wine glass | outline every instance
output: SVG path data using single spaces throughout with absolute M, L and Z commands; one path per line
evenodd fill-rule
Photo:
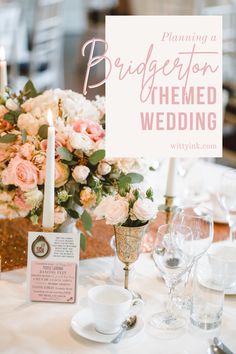
M 182 225 L 188 227 L 192 230 L 192 238 L 191 242 L 185 242 L 185 248 L 183 251 L 191 257 L 192 261 L 187 273 L 185 281 L 185 288 L 187 284 L 192 271 L 196 264 L 199 258 L 203 256 L 206 252 L 210 246 L 213 240 L 213 217 L 212 213 L 208 208 L 200 206 L 186 206 L 178 209 L 175 214 L 172 221 L 172 227 L 174 228 L 175 226 Z M 190 305 L 190 297 L 187 295 L 185 299 L 182 295 L 179 303 L 179 307 L 188 309 Z
M 230 241 L 234 241 L 236 237 L 236 170 L 231 169 L 222 175 L 218 194 L 219 200 L 221 205 L 225 211 L 227 215 L 227 219 L 229 224 L 230 230 Z
M 154 262 L 164 279 L 169 291 L 169 299 L 167 303 L 166 311 L 154 314 L 150 320 L 150 325 L 155 328 L 156 332 L 160 333 L 162 337 L 165 332 L 165 338 L 167 338 L 177 331 L 184 327 L 186 323 L 185 319 L 177 314 L 174 308 L 173 301 L 173 294 L 176 285 L 188 269 L 191 262 L 191 258 L 183 250 L 186 240 L 191 240 L 192 236 L 191 229 L 182 225 L 176 225 L 174 229 L 168 224 L 159 227 L 152 254 Z

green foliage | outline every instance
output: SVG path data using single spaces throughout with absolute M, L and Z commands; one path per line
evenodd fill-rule
M 131 183 L 130 181 L 131 184 L 140 183 L 142 182 L 144 178 L 143 177 L 141 174 L 135 173 L 131 172 L 133 173 L 129 173 L 125 176 L 128 177 L 131 179 Z
M 10 111 L 12 112 L 7 112 L 4 116 L 4 120 L 8 122 L 13 125 L 15 125 L 17 122 L 19 116 L 21 112 L 19 111 Z
M 86 236 L 82 233 L 80 233 L 80 246 L 83 252 L 84 251 L 86 250 Z
M 66 210 L 69 216 L 75 219 L 78 219 L 80 217 L 79 213 L 75 210 L 68 208 L 66 208 Z
M 39 128 L 38 135 L 43 139 L 47 139 L 48 135 L 48 125 L 45 124 L 43 125 Z
M 146 191 L 146 197 L 152 201 L 154 200 L 153 197 L 153 191 L 151 187 Z
M 23 144 L 26 142 L 27 138 L 27 133 L 25 129 L 24 128 L 21 132 L 22 136 L 22 140 Z
M 34 85 L 31 80 L 28 80 L 23 89 L 23 93 L 27 98 L 27 99 L 36 97 L 38 94 L 36 89 Z
M 98 150 L 92 154 L 89 158 L 89 163 L 94 166 L 98 164 L 99 162 L 100 161 L 104 159 L 105 155 L 105 150 Z
M 57 152 L 62 160 L 66 161 L 70 161 L 68 162 L 72 161 L 73 157 L 73 155 L 67 148 L 63 147 L 58 147 L 57 150 Z
M 11 133 L 7 133 L 9 134 L 6 134 L 0 137 L 0 143 L 11 143 L 17 140 L 17 135 Z
M 92 226 L 92 219 L 89 213 L 85 210 L 84 210 L 81 216 L 81 218 L 82 224 L 84 228 L 86 231 L 91 230 Z

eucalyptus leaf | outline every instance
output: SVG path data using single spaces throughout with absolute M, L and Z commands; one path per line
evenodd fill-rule
M 86 236 L 82 233 L 80 233 L 80 246 L 83 252 L 84 251 L 86 250 Z
M 0 143 L 11 143 L 15 141 L 16 141 L 17 137 L 17 135 L 10 133 L 9 134 L 5 134 L 5 135 L 0 137 Z
M 73 157 L 73 155 L 69 150 L 64 147 L 58 147 L 57 149 L 57 153 L 58 153 L 61 159 L 71 162 L 69 161 L 72 161 Z
M 48 125 L 45 124 L 43 125 L 39 128 L 38 135 L 43 139 L 47 139 L 48 135 Z
M 85 210 L 84 211 L 81 216 L 81 218 L 82 224 L 85 230 L 88 231 L 86 230 L 91 230 L 92 226 L 92 219 L 89 213 Z
M 144 179 L 142 175 L 137 173 L 135 173 L 131 172 L 133 173 L 129 173 L 125 176 L 128 177 L 132 178 L 131 179 L 131 183 L 133 184 L 137 183 L 141 183 L 143 180 Z
M 9 112 L 4 115 L 4 120 L 8 122 L 13 125 L 17 123 L 17 119 L 15 114 L 13 112 Z
M 94 166 L 99 163 L 99 161 L 103 160 L 105 156 L 105 150 L 98 150 L 92 154 L 89 158 L 89 160 L 90 164 L 94 165 Z
M 74 166 L 78 164 L 78 161 L 73 160 L 71 161 L 63 160 L 62 158 L 61 162 L 69 166 Z
M 21 134 L 22 132 L 22 140 L 23 144 L 26 142 L 27 138 L 27 133 L 25 129 L 22 129 Z
M 124 175 L 120 177 L 119 180 L 119 187 L 122 188 L 126 188 L 131 182 L 132 181 L 130 176 L 126 175 Z

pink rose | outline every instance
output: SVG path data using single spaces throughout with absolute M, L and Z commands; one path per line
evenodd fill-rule
M 102 139 L 105 135 L 105 133 L 101 126 L 97 123 L 89 120 L 83 119 L 79 119 L 81 120 L 76 121 L 73 126 L 74 131 L 78 133 L 83 133 L 87 135 L 95 142 Z
M 62 136 L 56 135 L 55 140 L 55 149 L 56 151 L 58 147 L 61 147 L 66 146 L 66 141 Z M 40 142 L 40 146 L 42 151 L 46 152 L 47 148 L 47 139 L 45 139 Z
M 23 159 L 17 156 L 11 160 L 8 166 L 2 173 L 2 183 L 6 185 L 13 184 L 16 186 L 20 187 L 22 191 L 28 191 L 36 187 L 37 185 L 37 169 L 32 162 Z
M 23 192 L 19 189 L 18 189 L 14 198 L 14 203 L 18 208 L 22 210 L 27 211 L 29 212 L 31 208 L 30 207 L 26 202 L 26 200 Z
M 22 156 L 28 160 L 32 160 L 31 159 L 35 150 L 35 146 L 34 145 L 29 143 L 27 143 L 23 144 L 20 148 L 20 152 Z

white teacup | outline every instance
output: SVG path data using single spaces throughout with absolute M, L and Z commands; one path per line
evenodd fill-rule
M 129 291 L 121 287 L 113 285 L 102 285 L 94 287 L 89 290 L 88 295 L 89 307 L 91 308 L 95 327 L 97 331 L 103 334 L 113 334 L 117 333 L 120 329 L 123 322 L 129 315 L 133 306 L 137 304 L 141 304 L 142 300 L 137 299 L 133 300 L 132 295 Z
M 212 273 L 211 277 L 214 282 L 218 285 L 222 285 L 226 288 L 232 288 L 236 283 L 236 246 L 226 241 L 225 242 L 215 243 L 211 246 L 208 252 L 208 259 L 211 267 Z

